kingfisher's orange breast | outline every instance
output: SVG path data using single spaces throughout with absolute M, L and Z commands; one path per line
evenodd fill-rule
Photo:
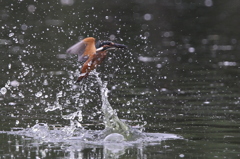
M 81 69 L 81 73 L 84 73 L 89 72 L 97 67 L 97 65 L 99 65 L 105 58 L 107 54 L 107 52 L 105 51 L 101 51 L 103 52 L 98 52 L 91 56 L 83 65 Z

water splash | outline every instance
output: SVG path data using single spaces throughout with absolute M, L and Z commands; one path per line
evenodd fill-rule
M 34 142 L 39 141 L 39 145 L 44 142 L 57 144 L 61 143 L 65 143 L 64 147 L 73 152 L 80 149 L 82 150 L 86 148 L 103 146 L 103 151 L 105 156 L 111 156 L 115 158 L 125 153 L 125 149 L 130 146 L 142 145 L 155 144 L 159 144 L 161 141 L 171 139 L 182 139 L 182 137 L 173 134 L 153 133 L 144 133 L 136 129 L 134 129 L 119 119 L 116 112 L 112 107 L 108 100 L 108 95 L 107 82 L 103 82 L 96 71 L 94 71 L 90 74 L 94 75 L 99 87 L 102 104 L 101 109 L 103 113 L 103 120 L 105 128 L 104 130 L 85 130 L 81 123 L 83 119 L 82 112 L 80 109 L 82 106 L 79 107 L 77 111 L 66 115 L 61 114 L 62 118 L 70 121 L 70 126 L 53 125 L 49 125 L 45 123 L 38 123 L 32 127 L 28 128 L 12 128 L 12 131 L 8 132 L 0 132 L 1 133 L 5 133 L 29 137 L 34 139 Z M 56 94 L 56 100 L 54 104 L 45 108 L 45 112 L 57 110 L 62 110 L 62 104 L 59 99 L 64 96 L 62 91 L 61 91 Z M 80 88 L 86 87 L 82 82 Z M 74 98 L 79 98 L 79 92 L 78 95 L 74 96 Z
M 59 102 L 59 98 L 62 97 L 62 93 L 63 94 L 61 90 L 60 92 L 56 94 L 56 102 L 55 100 L 54 105 L 49 105 L 46 109 L 45 107 L 45 112 L 57 110 L 57 109 L 62 110 L 62 106 Z
M 107 82 L 102 82 L 101 78 L 99 77 L 99 73 L 98 73 L 95 71 L 93 71 L 93 73 L 96 77 L 96 79 L 100 88 L 101 97 L 102 101 L 102 111 L 104 115 L 104 120 L 105 130 L 103 131 L 105 135 L 108 135 L 112 133 L 118 133 L 122 135 L 127 139 L 130 140 L 132 140 L 134 136 L 135 135 L 139 136 L 141 133 L 136 131 L 136 130 L 131 129 L 129 126 L 119 119 L 116 112 L 111 106 L 108 100 L 108 95 Z

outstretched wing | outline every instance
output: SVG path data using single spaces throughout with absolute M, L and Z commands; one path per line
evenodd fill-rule
M 67 53 L 72 54 L 77 54 L 78 56 L 78 61 L 83 62 L 85 62 L 88 58 L 89 56 L 86 54 L 83 53 L 85 52 L 87 45 L 87 43 L 83 40 L 70 47 L 67 51 Z
M 95 38 L 91 37 L 87 37 L 89 38 L 86 38 L 79 42 L 74 45 L 67 50 L 67 53 L 73 54 L 77 54 L 78 56 L 78 61 L 83 62 L 87 61 L 89 57 L 96 53 L 95 40 Z

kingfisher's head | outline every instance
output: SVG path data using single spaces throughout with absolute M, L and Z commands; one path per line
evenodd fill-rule
M 115 43 L 110 41 L 106 41 L 100 42 L 100 41 L 96 43 L 96 47 L 97 51 L 105 51 L 118 49 L 121 48 L 119 49 L 123 48 L 121 49 L 126 48 L 127 48 L 127 46 L 122 44 Z

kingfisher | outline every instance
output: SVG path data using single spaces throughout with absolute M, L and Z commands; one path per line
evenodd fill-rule
M 127 46 L 122 44 L 115 43 L 110 41 L 104 41 L 102 42 L 100 41 L 96 43 L 95 40 L 96 39 L 92 37 L 88 37 L 86 38 L 72 46 L 67 50 L 67 53 L 72 54 L 77 54 L 78 56 L 78 61 L 81 62 L 85 62 L 80 70 L 80 75 L 77 80 L 76 82 L 80 82 L 80 81 L 88 76 L 90 72 L 96 68 L 105 58 L 109 50 L 122 49 L 127 48 Z

